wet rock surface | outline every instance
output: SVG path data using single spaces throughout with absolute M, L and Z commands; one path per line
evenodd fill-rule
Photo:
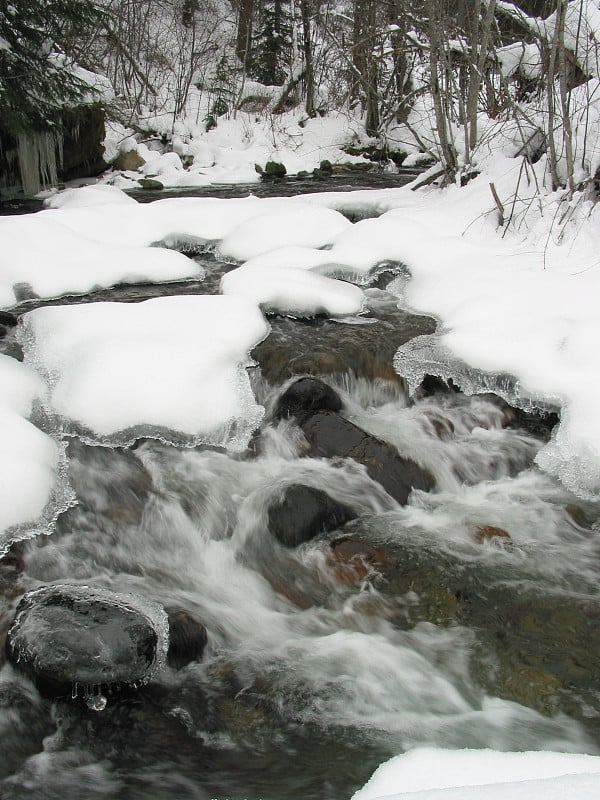
M 75 685 L 88 688 L 124 684 L 142 683 L 150 679 L 164 662 L 166 643 L 166 615 L 160 607 L 142 598 L 116 594 L 107 590 L 75 585 L 59 585 L 40 588 L 29 592 L 19 604 L 15 619 L 7 634 L 6 649 L 8 660 L 20 671 L 31 677 L 42 692 L 51 696 L 76 692 Z
M 208 636 L 205 626 L 185 611 L 180 609 L 168 608 L 167 612 L 169 624 L 169 646 L 167 654 L 167 661 L 168 665 L 178 670 L 195 661 L 201 660 L 208 641 Z
M 321 411 L 314 414 L 301 424 L 302 430 L 311 447 L 311 452 L 314 456 L 351 458 L 364 466 L 371 478 L 381 484 L 388 493 L 401 505 L 405 505 L 412 489 L 431 490 L 435 484 L 433 477 L 424 469 L 408 458 L 402 457 L 392 445 L 369 434 L 334 412 Z
M 319 534 L 340 528 L 348 521 L 356 517 L 356 513 L 349 507 L 336 501 L 325 492 L 315 488 L 296 484 L 286 487 L 282 497 L 270 506 L 268 513 L 268 525 L 271 532 L 280 543 L 287 547 L 295 547 L 312 539 Z
M 342 409 L 342 401 L 338 393 L 327 384 L 316 378 L 306 377 L 298 380 L 291 384 L 279 398 L 276 404 L 273 415 L 275 419 L 281 419 L 293 417 L 302 421 L 318 411 L 332 411 L 336 412 Z

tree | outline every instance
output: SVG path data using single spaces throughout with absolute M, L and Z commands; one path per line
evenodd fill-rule
M 9 133 L 16 135 L 26 132 L 47 130 L 60 124 L 61 113 L 64 105 L 76 105 L 90 90 L 90 85 L 72 69 L 71 42 L 98 24 L 103 14 L 92 0 L 0 0 L 0 103 L 1 113 L 0 128 Z

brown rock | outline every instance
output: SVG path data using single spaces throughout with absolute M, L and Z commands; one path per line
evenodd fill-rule
M 480 544 L 492 541 L 498 538 L 511 541 L 510 535 L 504 530 L 498 527 L 487 525 L 477 526 L 474 532 L 473 537 L 476 542 Z
M 130 150 L 126 152 L 120 152 L 116 159 L 114 160 L 113 165 L 116 169 L 124 171 L 135 171 L 145 164 L 145 160 L 140 156 L 137 150 Z

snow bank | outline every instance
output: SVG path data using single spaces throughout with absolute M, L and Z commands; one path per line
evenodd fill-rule
M 24 365 L 12 358 L 0 354 L 0 436 L 1 448 L 0 471 L 0 556 L 6 551 L 12 540 L 25 537 L 25 528 L 49 522 L 49 518 L 43 519 L 55 488 L 60 457 L 59 448 L 55 441 L 28 421 L 35 400 L 45 392 L 45 386 L 39 377 Z
M 203 121 L 209 109 L 204 104 L 207 98 L 198 98 L 192 88 L 186 114 L 178 119 L 174 131 L 172 115 L 144 120 L 146 128 L 172 138 L 173 153 L 152 152 L 144 143 L 135 144 L 134 148 L 145 162 L 138 170 L 108 172 L 103 179 L 120 188 L 137 188 L 142 177 L 155 177 L 166 188 L 174 188 L 234 183 L 252 183 L 261 180 L 254 165 L 264 166 L 269 160 L 284 163 L 288 174 L 314 170 L 324 159 L 336 164 L 365 163 L 365 158 L 347 155 L 343 148 L 349 143 L 368 142 L 360 117 L 333 111 L 323 117 L 309 118 L 302 106 L 278 115 L 236 112 L 235 118 L 219 117 L 216 127 L 207 132 Z M 114 124 L 109 130 L 105 147 L 109 160 L 131 148 L 131 131 Z M 251 91 L 250 85 L 245 85 L 246 92 Z M 196 100 L 200 106 L 193 111 Z M 176 153 L 178 160 L 171 158 Z
M 541 194 L 537 205 L 530 202 L 533 178 L 543 187 L 544 163 L 536 164 L 537 174 L 523 178 L 521 161 L 498 157 L 489 162 L 486 172 L 464 187 L 434 188 L 412 193 L 408 187 L 397 190 L 358 194 L 361 202 L 385 212 L 381 218 L 361 221 L 335 239 L 328 257 L 364 273 L 386 258 L 406 264 L 413 277 L 406 286 L 404 302 L 415 311 L 431 314 L 440 320 L 440 344 L 473 369 L 482 373 L 505 373 L 513 376 L 517 395 L 508 395 L 507 400 L 538 399 L 562 406 L 562 422 L 551 444 L 539 451 L 538 464 L 582 497 L 597 497 L 600 490 L 600 418 L 596 410 L 600 386 L 600 372 L 596 355 L 600 348 L 600 324 L 596 300 L 600 293 L 600 272 L 596 255 L 600 250 L 600 209 L 580 195 L 566 202 L 557 194 Z M 505 209 L 512 214 L 510 227 L 498 231 L 498 211 L 488 184 L 493 182 Z M 358 201 L 350 194 L 342 198 L 328 195 L 303 199 L 341 209 Z M 484 392 L 488 379 L 482 374 L 481 387 Z
M 84 439 L 111 445 L 129 444 L 143 435 L 181 444 L 207 443 L 242 450 L 262 417 L 263 409 L 255 403 L 246 371 L 249 350 L 268 334 L 268 326 L 257 306 L 240 298 L 207 296 L 162 297 L 137 304 L 99 303 L 76 306 L 48 307 L 30 312 L 23 317 L 19 337 L 24 347 L 26 360 L 45 379 L 48 389 L 46 413 L 66 434 L 80 434 Z
M 174 281 L 203 275 L 201 268 L 182 254 L 169 250 L 103 241 L 102 224 L 129 206 L 111 203 L 106 205 L 92 205 L 80 210 L 95 218 L 96 233 L 78 232 L 77 225 L 64 224 L 73 213 L 68 208 L 16 217 L 0 217 L 0 307 L 11 307 L 24 296 L 36 295 L 43 298 L 84 293 L 96 288 L 105 288 L 120 283 Z
M 244 261 L 279 247 L 288 246 L 300 246 L 308 248 L 321 248 L 331 244 L 337 235 L 351 227 L 351 223 L 337 211 L 300 202 L 283 204 L 271 213 L 258 214 L 235 228 L 220 244 L 218 250 L 219 256 L 227 260 Z
M 353 795 L 352 800 L 563 800 L 569 798 L 580 800 L 592 800 L 597 797 L 600 768 L 600 757 L 552 752 L 535 752 L 517 753 L 486 750 L 441 750 L 430 748 L 418 748 L 392 759 L 379 767 L 365 786 Z

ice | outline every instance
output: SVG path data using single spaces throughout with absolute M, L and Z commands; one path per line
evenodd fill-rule
M 250 266 L 248 264 L 226 274 L 221 281 L 222 294 L 243 296 L 259 304 L 264 311 L 298 317 L 311 317 L 321 313 L 336 317 L 357 314 L 363 309 L 364 297 L 362 290 L 351 284 L 295 268 L 280 269 L 275 267 L 264 267 Z
M 379 767 L 365 786 L 353 795 L 352 800 L 563 800 L 592 800 L 597 797 L 600 760 L 598 756 L 553 752 L 498 752 L 491 750 L 448 750 L 429 748 L 416 748 L 385 763 Z
M 107 303 L 39 308 L 23 316 L 19 333 L 27 362 L 44 378 L 49 392 L 43 408 L 49 424 L 56 424 L 65 434 L 78 435 L 90 441 L 114 446 L 131 443 L 142 435 L 180 444 L 204 443 L 242 450 L 263 416 L 263 409 L 255 402 L 246 371 L 249 350 L 267 335 L 268 325 L 257 306 L 240 297 L 179 296 L 158 298 L 135 304 Z
M 427 374 L 449 379 L 465 393 L 471 395 L 492 392 L 498 395 L 514 406 L 527 410 L 557 411 L 560 407 L 558 397 L 553 404 L 549 398 L 530 391 L 514 376 L 501 373 L 490 373 L 474 368 L 455 356 L 449 348 L 444 344 L 440 333 L 420 336 L 405 343 L 398 350 L 394 359 L 394 369 L 408 382 L 410 392 L 415 390 Z
M 16 360 L 5 355 L 0 355 L 0 428 L 1 456 L 0 467 L 0 555 L 6 552 L 13 541 L 30 537 L 40 532 L 47 532 L 61 510 L 65 510 L 71 502 L 71 496 L 66 483 L 64 450 L 59 444 L 28 420 L 37 398 L 41 397 L 45 390 L 44 384 L 34 372 Z

